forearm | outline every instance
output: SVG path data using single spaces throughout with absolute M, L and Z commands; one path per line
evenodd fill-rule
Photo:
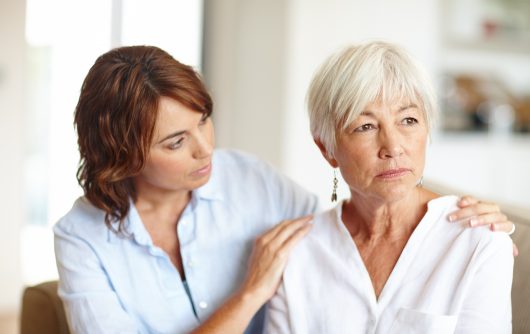
M 231 297 L 200 326 L 193 331 L 192 334 L 222 334 L 243 333 L 253 317 L 264 303 L 248 293 L 244 292 L 238 292 Z

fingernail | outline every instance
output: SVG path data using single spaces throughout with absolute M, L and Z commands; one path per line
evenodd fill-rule
M 477 225 L 478 224 L 478 220 L 474 218 L 471 218 L 469 221 L 469 225 L 472 227 Z
M 456 216 L 454 215 L 450 215 L 449 214 L 448 219 L 450 222 L 454 222 L 456 220 Z

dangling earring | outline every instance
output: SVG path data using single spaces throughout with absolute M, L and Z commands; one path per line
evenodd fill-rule
M 421 177 L 417 184 L 417 187 L 422 187 L 423 185 L 423 176 L 421 176 Z
M 337 193 L 336 193 L 338 185 L 338 180 L 336 176 L 336 169 L 333 170 L 334 175 L 333 180 L 333 188 L 331 198 L 332 203 L 337 201 Z

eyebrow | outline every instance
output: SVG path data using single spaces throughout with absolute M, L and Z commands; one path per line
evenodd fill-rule
M 159 144 L 167 140 L 168 139 L 176 137 L 186 133 L 188 131 L 184 130 L 181 130 L 183 131 L 177 131 L 168 135 L 159 141 L 158 140 L 158 144 Z M 209 117 L 210 117 L 210 114 L 208 113 L 203 113 L 202 118 L 201 116 L 200 123 Z
M 399 109 L 398 112 L 400 112 L 404 111 L 408 109 L 414 108 L 418 108 L 416 104 L 414 103 L 410 103 L 412 104 L 406 105 L 404 106 Z
M 165 137 L 159 141 L 158 140 L 158 144 L 159 144 L 171 138 L 173 138 L 181 135 L 185 133 L 186 133 L 185 129 L 184 131 L 178 131 L 170 134 Z

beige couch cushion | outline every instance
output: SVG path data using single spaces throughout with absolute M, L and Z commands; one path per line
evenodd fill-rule
M 31 287 L 25 289 L 23 295 L 21 317 L 21 334 L 68 334 L 69 332 L 62 303 L 57 294 L 57 280 L 51 282 L 47 282 Z
M 512 290 L 513 333 L 519 334 L 530 333 L 530 222 L 521 218 L 518 222 L 515 217 L 511 219 L 516 222 L 516 230 L 512 237 L 519 250 L 519 255 L 515 258 L 513 283 Z M 530 216 L 526 219 L 530 220 Z

